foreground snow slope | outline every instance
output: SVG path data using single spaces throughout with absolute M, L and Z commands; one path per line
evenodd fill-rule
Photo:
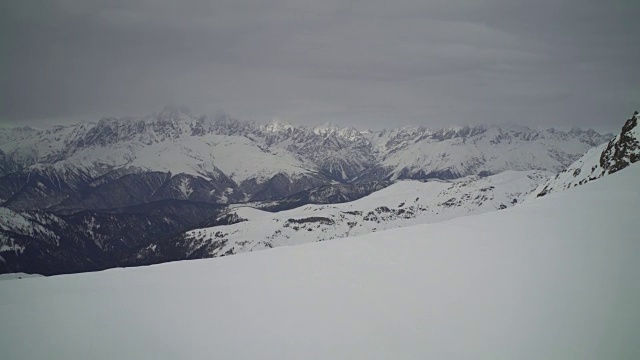
M 221 258 L 74 275 L 0 282 L 0 344 L 3 359 L 403 359 L 640 359 L 640 277 L 640 226 L 637 221 L 640 198 L 640 165 L 631 167 L 571 190 L 549 194 L 543 198 L 509 209 L 435 224 L 408 227 L 351 238 Z
M 41 277 L 43 276 L 38 274 L 18 273 L 8 273 L 4 274 L 0 274 L 0 280 L 13 280 L 29 278 L 37 277 Z

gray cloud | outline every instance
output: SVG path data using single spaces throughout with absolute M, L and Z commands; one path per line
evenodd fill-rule
M 513 122 L 536 126 L 577 126 L 616 130 L 625 116 L 640 105 L 640 31 L 636 21 L 640 16 L 640 4 L 636 1 L 554 0 L 508 0 L 286 1 L 235 0 L 174 2 L 161 0 L 97 1 L 4 1 L 1 6 L 0 119 L 8 123 L 30 123 L 76 119 L 93 120 L 103 115 L 138 115 L 154 111 L 166 104 L 183 104 L 198 112 L 211 113 L 221 109 L 240 117 L 266 121 L 275 117 L 301 124 L 331 122 L 374 128 L 408 125 L 444 126 L 458 124 Z

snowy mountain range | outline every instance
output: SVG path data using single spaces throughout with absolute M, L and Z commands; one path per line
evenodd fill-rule
M 26 127 L 0 130 L 0 205 L 19 210 L 45 209 L 74 211 L 117 208 L 168 199 L 191 200 L 222 204 L 282 198 L 317 186 L 412 179 L 454 179 L 472 175 L 489 175 L 508 170 L 526 171 L 530 170 L 561 171 L 592 147 L 607 142 L 613 135 L 601 135 L 592 130 L 563 132 L 555 129 L 537 130 L 519 126 L 476 126 L 434 130 L 418 127 L 371 132 L 328 125 L 311 128 L 276 122 L 266 125 L 234 119 L 226 115 L 212 117 L 194 116 L 186 109 L 167 107 L 159 113 L 142 118 L 103 119 L 96 123 L 84 123 L 41 130 Z
M 232 208 L 222 213 L 215 226 L 193 230 L 164 242 L 151 244 L 136 254 L 137 260 L 167 261 L 177 259 L 216 257 L 282 246 L 296 245 L 364 234 L 399 227 L 438 222 L 454 218 L 504 209 L 551 192 L 568 189 L 616 172 L 640 160 L 640 135 L 639 116 L 636 111 L 625 123 L 621 132 L 607 143 L 594 147 L 564 170 L 553 177 L 552 173 L 540 171 L 507 171 L 486 177 L 470 176 L 452 181 L 401 181 L 361 199 L 343 204 L 329 205 L 309 205 L 286 211 L 272 213 L 249 207 Z
M 3 132 L 4 169 L 14 169 L 0 179 L 0 190 L 7 200 L 0 209 L 0 273 L 37 273 L 47 275 L 219 256 L 346 237 L 504 209 L 535 199 L 541 194 L 561 190 L 614 172 L 638 160 L 638 114 L 629 119 L 618 136 L 604 136 L 591 131 L 532 130 L 520 127 L 479 127 L 434 131 L 418 128 L 373 133 L 327 126 L 310 129 L 276 122 L 265 126 L 220 116 L 213 121 L 193 117 L 183 110 L 165 109 L 160 115 L 140 120 L 104 120 L 99 123 L 55 128 L 47 131 L 19 128 Z M 603 170 L 576 182 L 578 174 L 591 173 L 595 157 Z M 580 158 L 554 178 L 555 172 L 576 157 Z M 572 154 L 595 145 L 584 157 Z M 243 164 L 245 157 L 252 165 Z
M 585 185 L 551 194 L 505 210 L 436 223 L 405 227 L 337 240 L 273 249 L 212 260 L 186 261 L 91 273 L 0 281 L 0 344 L 3 359 L 212 359 L 525 359 L 637 359 L 640 352 L 640 312 L 638 209 L 640 202 L 640 166 L 634 165 Z

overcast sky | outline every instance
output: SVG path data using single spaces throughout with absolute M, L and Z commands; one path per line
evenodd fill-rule
M 531 126 L 592 127 L 601 130 L 618 130 L 634 109 L 640 109 L 640 1 L 634 0 L 339 0 L 260 0 L 168 1 L 162 0 L 92 1 L 1 1 L 0 8 L 0 118 L 3 123 L 38 124 L 65 121 L 96 120 L 105 115 L 141 115 L 159 110 L 166 104 L 185 105 L 197 113 L 214 113 L 222 110 L 238 117 L 265 122 L 275 118 L 306 125 L 330 122 L 365 128 L 375 128 L 414 125 L 438 126 L 514 122 Z

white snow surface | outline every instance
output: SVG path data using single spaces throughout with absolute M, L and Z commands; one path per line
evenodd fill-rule
M 224 245 L 208 250 L 209 256 L 219 256 L 230 251 L 234 253 L 262 250 L 274 247 L 295 245 L 369 233 L 398 227 L 437 222 L 459 217 L 483 213 L 509 207 L 521 202 L 529 191 L 549 178 L 552 174 L 542 171 L 508 171 L 488 177 L 471 176 L 451 182 L 441 181 L 424 182 L 408 180 L 398 182 L 353 202 L 325 205 L 307 205 L 287 211 L 272 213 L 248 207 L 235 208 L 231 210 L 238 218 L 248 220 L 234 224 L 193 230 L 188 232 L 186 240 L 190 254 L 215 242 L 226 241 Z
M 13 280 L 30 278 L 37 277 L 42 277 L 43 275 L 38 274 L 18 273 L 7 273 L 5 274 L 0 274 L 0 281 L 5 280 Z
M 542 192 L 562 191 L 573 187 L 581 185 L 589 181 L 599 178 L 605 174 L 605 170 L 600 167 L 600 157 L 602 153 L 608 145 L 606 143 L 593 148 L 588 151 L 579 159 L 573 163 L 566 169 L 533 190 L 527 199 L 536 197 Z
M 351 238 L 226 257 L 90 273 L 0 282 L 0 345 L 3 359 L 358 359 L 640 359 L 640 280 L 638 206 L 640 199 L 640 165 L 631 167 L 568 191 L 558 192 L 510 209 L 438 223 L 401 228 Z

